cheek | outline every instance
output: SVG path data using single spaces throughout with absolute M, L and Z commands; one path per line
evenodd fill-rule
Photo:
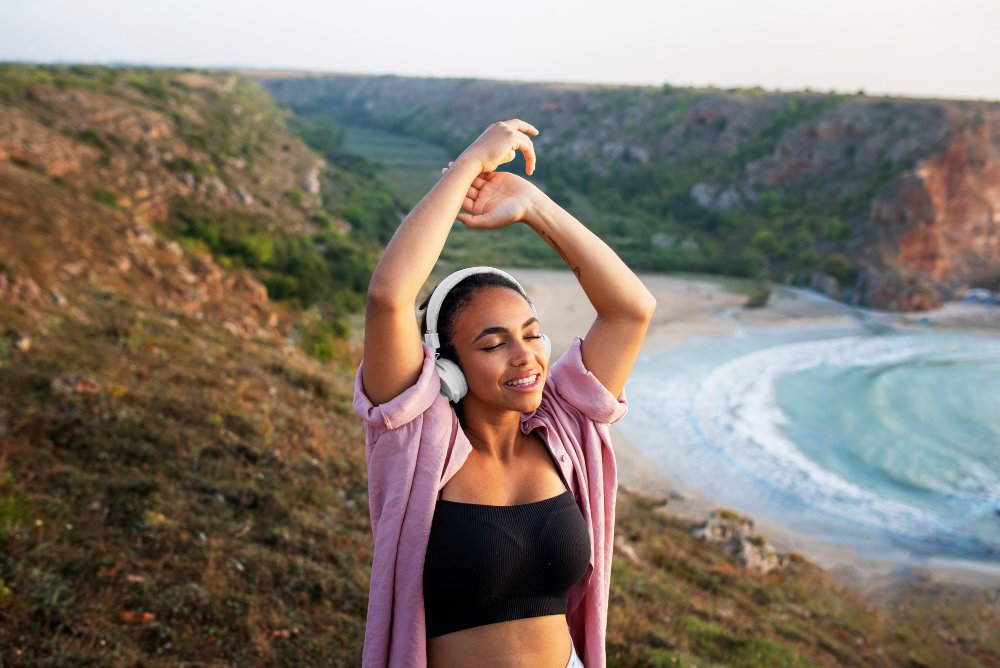
M 497 366 L 488 356 L 480 355 L 470 355 L 464 366 L 464 372 L 470 387 L 474 386 L 481 387 L 496 385 L 496 380 L 502 372 L 502 368 Z

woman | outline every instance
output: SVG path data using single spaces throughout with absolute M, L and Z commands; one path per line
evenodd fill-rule
M 623 389 L 656 305 L 650 293 L 607 245 L 525 179 L 493 170 L 523 153 L 528 175 L 534 171 L 533 126 L 516 119 L 491 125 L 444 172 L 439 181 L 401 223 L 374 272 L 368 292 L 363 362 L 356 381 L 354 408 L 365 421 L 370 507 L 375 544 L 364 652 L 364 666 L 523 666 L 560 668 L 572 665 L 603 666 L 617 479 L 607 426 L 625 414 Z M 598 314 L 584 341 L 578 339 L 552 367 L 535 310 L 516 281 L 488 267 L 445 280 L 425 306 L 421 333 L 413 313 L 416 297 L 438 259 L 455 217 L 469 228 L 494 229 L 524 221 L 567 261 Z M 440 392 L 453 392 L 456 408 Z

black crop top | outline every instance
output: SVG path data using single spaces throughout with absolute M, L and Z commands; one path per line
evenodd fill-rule
M 572 492 L 568 490 L 559 495 L 527 504 L 496 506 L 438 500 L 433 517 L 423 572 L 423 584 L 427 638 L 488 624 L 545 615 L 566 613 L 568 592 L 586 571 L 591 555 L 588 528 Z

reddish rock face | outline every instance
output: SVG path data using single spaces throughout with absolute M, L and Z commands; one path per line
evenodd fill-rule
M 1000 110 L 980 110 L 970 113 L 960 112 L 955 135 L 944 150 L 921 163 L 909 174 L 900 179 L 892 191 L 874 202 L 871 210 L 872 234 L 878 253 L 871 258 L 874 264 L 903 283 L 922 283 L 924 287 L 914 293 L 892 297 L 890 289 L 872 289 L 867 300 L 874 306 L 885 307 L 897 301 L 905 308 L 922 309 L 937 307 L 941 301 L 954 298 L 973 285 L 993 286 L 1000 280 Z

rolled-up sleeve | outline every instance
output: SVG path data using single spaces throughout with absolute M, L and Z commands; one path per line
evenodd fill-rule
M 440 380 L 435 368 L 435 358 L 433 349 L 424 345 L 424 358 L 419 377 L 414 384 L 392 399 L 382 404 L 376 405 L 369 399 L 364 390 L 362 379 L 364 362 L 359 366 L 356 377 L 354 392 L 353 407 L 365 424 L 369 442 L 374 442 L 382 432 L 394 430 L 410 422 L 428 410 L 440 393 Z
M 612 424 L 621 419 L 627 413 L 627 402 L 624 389 L 618 399 L 584 366 L 582 356 L 582 338 L 576 337 L 569 348 L 550 369 L 549 377 L 557 396 L 594 422 Z

